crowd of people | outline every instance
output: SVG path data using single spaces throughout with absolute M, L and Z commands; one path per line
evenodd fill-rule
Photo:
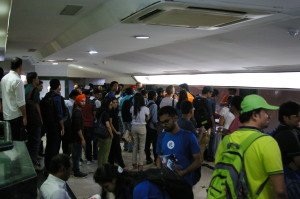
M 61 88 L 60 80 L 54 78 L 50 80 L 50 90 L 44 97 L 39 96 L 43 86 L 36 72 L 31 72 L 26 75 L 27 83 L 25 87 L 20 77 L 22 70 L 22 58 L 13 58 L 11 62 L 11 71 L 1 79 L 1 112 L 4 120 L 10 123 L 13 141 L 25 141 L 34 167 L 38 171 L 43 171 L 49 175 L 40 190 L 42 198 L 75 198 L 74 194 L 65 183 L 72 173 L 76 177 L 82 178 L 88 175 L 80 169 L 83 151 L 86 159 L 86 164 L 97 164 L 98 168 L 94 175 L 94 179 L 103 189 L 103 199 L 106 191 L 113 192 L 117 198 L 175 198 L 167 189 L 161 188 L 153 178 L 149 177 L 149 171 L 145 171 L 144 164 L 154 164 L 158 168 L 167 168 L 184 180 L 185 185 L 191 188 L 201 179 L 201 167 L 208 162 L 222 163 L 224 154 L 229 142 L 239 146 L 251 135 L 256 133 L 267 134 L 262 130 L 268 127 L 270 119 L 269 110 L 279 110 L 279 125 L 275 131 L 254 141 L 245 152 L 244 159 L 244 167 L 251 196 L 266 198 L 297 198 L 300 194 L 300 133 L 299 129 L 300 115 L 300 105 L 295 102 L 285 102 L 279 107 L 269 105 L 261 96 L 252 94 L 245 97 L 238 96 L 236 89 L 230 88 L 225 96 L 221 99 L 220 109 L 216 108 L 217 104 L 218 90 L 208 86 L 203 87 L 201 94 L 195 95 L 191 93 L 187 84 L 181 84 L 177 93 L 174 85 L 168 85 L 166 89 L 146 90 L 140 82 L 133 86 L 126 87 L 116 81 L 111 82 L 106 93 L 91 84 L 83 87 L 75 84 L 66 101 L 60 94 Z M 132 152 L 131 165 L 126 165 L 122 155 L 122 141 L 124 151 Z M 40 156 L 43 152 L 43 145 L 40 138 L 46 134 L 44 169 L 40 163 Z M 105 130 L 101 136 L 94 132 L 101 126 Z M 124 134 L 131 136 L 133 139 L 122 139 Z M 58 153 L 61 147 L 64 155 Z M 212 193 L 209 197 L 214 198 Z

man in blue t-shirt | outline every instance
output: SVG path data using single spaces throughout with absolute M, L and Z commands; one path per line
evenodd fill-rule
M 193 171 L 197 169 L 201 165 L 200 158 L 200 149 L 196 137 L 189 131 L 184 130 L 179 128 L 177 123 L 178 117 L 175 108 L 169 106 L 165 106 L 159 110 L 158 115 L 160 121 L 162 126 L 165 130 L 165 132 L 160 133 L 158 137 L 156 153 L 159 154 L 157 164 L 158 167 L 165 166 L 176 171 L 179 175 L 183 176 L 186 181 L 192 186 L 193 184 Z

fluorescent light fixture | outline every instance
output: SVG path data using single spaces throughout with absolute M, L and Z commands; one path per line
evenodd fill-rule
M 88 53 L 92 55 L 93 54 L 97 54 L 98 52 L 94 50 L 90 50 Z
M 78 66 L 79 70 L 80 69 L 84 68 L 82 66 Z
M 137 36 L 133 36 L 137 39 L 149 39 L 151 37 L 144 35 L 141 35 Z
M 51 64 L 55 65 L 59 65 L 58 64 L 57 62 L 55 62 Z
M 45 60 L 48 62 L 54 62 L 56 60 Z
M 73 61 L 75 59 L 71 58 L 66 58 L 67 61 Z
M 163 75 L 141 76 L 133 76 L 136 80 L 144 84 L 148 84 L 175 85 L 184 82 L 190 85 L 204 85 L 217 86 L 240 87 L 265 88 L 285 88 L 300 89 L 300 83 L 299 79 L 300 75 L 300 72 L 282 72 L 278 73 L 241 73 L 219 74 L 212 74 L 178 75 Z

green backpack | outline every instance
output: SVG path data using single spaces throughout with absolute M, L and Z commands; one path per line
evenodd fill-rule
M 207 199 L 236 199 L 257 198 L 263 189 L 264 185 L 266 184 L 267 180 L 261 185 L 255 196 L 251 196 L 250 189 L 249 191 L 244 165 L 244 155 L 249 146 L 257 139 L 261 137 L 267 135 L 257 132 L 247 137 L 240 145 L 235 143 L 230 143 L 229 136 L 225 136 L 222 142 L 223 145 L 228 147 L 221 153 L 221 161 L 217 162 L 215 168 L 213 172 L 211 181 L 209 186 L 208 191 Z

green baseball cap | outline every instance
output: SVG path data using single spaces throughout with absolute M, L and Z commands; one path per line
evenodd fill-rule
M 258 95 L 252 94 L 247 96 L 246 96 L 243 100 L 241 104 L 241 109 L 242 109 L 241 113 L 249 112 L 250 111 L 261 108 L 269 110 L 277 110 L 280 108 L 277 106 L 273 106 L 268 104 L 265 100 L 265 99 Z

